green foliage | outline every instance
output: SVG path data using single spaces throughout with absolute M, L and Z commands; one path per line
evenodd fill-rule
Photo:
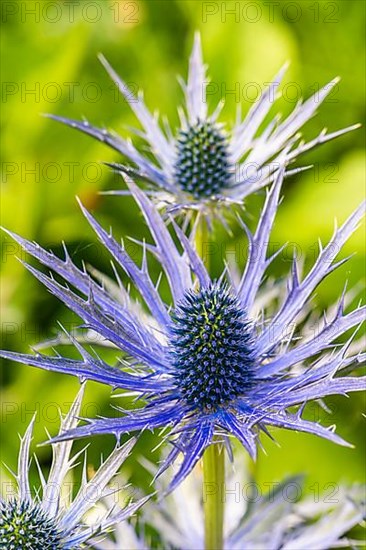
M 210 67 L 212 102 L 226 96 L 227 102 L 220 120 L 233 121 L 239 98 L 247 111 L 257 93 L 287 59 L 291 62 L 284 84 L 285 97 L 278 103 L 284 113 L 291 111 L 300 95 L 307 97 L 338 74 L 342 81 L 321 107 L 320 112 L 305 128 L 306 137 L 315 136 L 326 125 L 331 132 L 364 119 L 363 36 L 365 4 L 357 0 L 326 2 L 201 2 L 197 0 L 60 2 L 60 11 L 42 10 L 42 5 L 56 3 L 20 1 L 7 3 L 19 8 L 17 14 L 3 13 L 3 129 L 2 152 L 3 165 L 1 216 L 3 225 L 61 254 L 61 240 L 65 240 L 77 261 L 84 260 L 111 274 L 109 259 L 101 250 L 75 203 L 77 194 L 105 225 L 112 225 L 116 235 L 148 236 L 130 198 L 99 196 L 98 191 L 120 188 L 121 183 L 100 161 L 120 160 L 115 153 L 91 139 L 41 116 L 45 112 L 77 118 L 84 116 L 97 125 L 107 125 L 126 136 L 135 121 L 125 101 L 116 92 L 96 57 L 101 51 L 134 90 L 143 88 L 148 106 L 157 106 L 177 124 L 176 106 L 182 97 L 175 75 L 187 73 L 187 61 L 195 29 L 201 30 L 205 59 Z M 310 152 L 301 164 L 315 164 L 315 168 L 288 180 L 273 239 L 275 245 L 288 241 L 299 249 L 303 257 L 313 259 L 318 236 L 324 240 L 330 237 L 335 216 L 341 223 L 363 196 L 364 167 L 363 132 L 358 130 Z M 336 418 L 326 416 L 318 406 L 308 412 L 328 422 L 336 421 L 340 434 L 356 445 L 356 449 L 336 448 L 331 443 L 301 434 L 278 434 L 281 449 L 265 440 L 268 457 L 261 453 L 255 469 L 262 483 L 279 480 L 283 475 L 305 471 L 322 492 L 326 484 L 363 478 L 364 443 L 361 426 L 362 397 L 356 395 L 346 401 L 341 397 L 328 402 Z M 2 256 L 2 347 L 22 351 L 57 334 L 59 322 L 70 329 L 79 323 L 14 258 L 21 252 L 5 238 Z M 55 434 L 58 419 L 57 406 L 66 411 L 79 385 L 74 379 L 8 363 L 3 371 L 2 459 L 12 468 L 18 447 L 17 432 L 23 433 L 34 409 L 39 411 L 35 435 L 39 441 L 45 438 L 44 426 Z M 365 238 L 361 228 L 347 245 L 346 254 L 356 249 L 360 253 L 322 285 L 314 303 L 323 308 L 337 299 L 347 277 L 351 286 L 364 283 Z M 109 414 L 109 391 L 90 383 L 83 415 Z M 98 464 L 100 454 L 113 446 L 113 439 L 96 438 L 89 452 L 90 463 Z M 218 233 L 220 247 L 212 259 L 213 269 L 222 261 L 223 252 L 235 250 L 227 235 Z M 157 461 L 159 452 L 150 453 L 155 437 L 145 434 L 139 443 L 139 452 Z M 291 249 L 273 268 L 278 277 L 290 267 Z M 128 461 L 137 481 L 148 486 L 135 457 Z M 251 208 L 258 212 L 258 197 L 247 201 L 248 220 L 251 224 Z M 235 231 L 241 264 L 245 261 L 240 231 Z M 41 461 L 49 460 L 49 448 L 40 448 Z M 38 5 L 39 16 L 28 13 L 31 4 Z M 223 6 L 239 9 L 236 14 L 225 13 Z M 131 398 L 124 398 L 123 406 L 132 406 Z

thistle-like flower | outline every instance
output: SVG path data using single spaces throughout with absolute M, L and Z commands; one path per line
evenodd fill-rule
M 243 119 L 239 109 L 236 123 L 230 131 L 217 121 L 224 102 L 220 101 L 213 113 L 208 114 L 206 68 L 203 63 L 200 38 L 197 32 L 190 60 L 187 83 L 181 82 L 185 96 L 185 107 L 179 109 L 181 125 L 174 133 L 166 120 L 162 130 L 157 118 L 150 113 L 145 104 L 141 93 L 136 97 L 103 56 L 99 58 L 143 127 L 143 131 L 136 131 L 146 142 L 154 160 L 140 152 L 131 142 L 103 128 L 94 127 L 87 121 L 82 122 L 53 115 L 49 116 L 98 139 L 116 150 L 134 166 L 115 164 L 110 165 L 119 171 L 148 182 L 159 204 L 166 206 L 170 212 L 177 212 L 183 209 L 198 210 L 210 220 L 214 216 L 221 216 L 219 206 L 242 202 L 245 197 L 272 182 L 279 167 L 291 163 L 301 154 L 320 144 L 360 126 L 356 125 L 328 134 L 325 129 L 314 139 L 306 143 L 300 140 L 299 130 L 310 119 L 338 81 L 337 77 L 304 102 L 300 102 L 286 119 L 280 122 L 280 116 L 276 116 L 261 130 L 264 122 L 276 98 L 286 67 L 281 70 Z
M 365 501 L 365 487 L 361 485 L 337 487 L 337 499 L 327 499 L 327 495 L 321 495 L 317 502 L 313 496 L 304 497 L 304 481 L 301 476 L 293 477 L 276 484 L 268 493 L 262 494 L 260 489 L 245 474 L 245 470 L 238 465 L 236 456 L 235 472 L 231 469 L 222 488 L 210 485 L 207 491 L 221 491 L 226 504 L 224 528 L 224 550 L 239 550 L 246 548 L 253 550 L 269 549 L 274 550 L 323 550 L 342 547 L 355 548 L 362 545 L 363 540 L 351 540 L 346 534 L 364 521 L 366 516 Z M 151 500 L 142 510 L 142 517 L 145 525 L 152 525 L 161 536 L 163 549 L 204 550 L 204 511 L 205 489 L 202 470 L 197 466 L 189 477 L 171 494 L 157 503 Z M 160 489 L 164 493 L 164 483 Z
M 133 438 L 122 446 L 116 448 L 99 468 L 91 480 L 86 482 L 86 463 L 84 467 L 83 478 L 76 496 L 72 500 L 72 488 L 66 498 L 64 484 L 68 474 L 84 451 L 71 456 L 72 441 L 53 444 L 53 457 L 50 472 L 46 481 L 35 456 L 42 488 L 34 496 L 30 487 L 29 476 L 30 459 L 29 454 L 35 417 L 34 416 L 21 440 L 18 462 L 18 472 L 14 474 L 17 484 L 17 493 L 9 499 L 7 495 L 0 499 L 0 547 L 9 550 L 29 549 L 34 550 L 74 550 L 85 548 L 84 544 L 97 534 L 106 533 L 117 524 L 132 515 L 148 498 L 145 498 L 122 509 L 112 506 L 98 522 L 90 526 L 85 522 L 84 517 L 100 499 L 112 492 L 108 485 L 130 452 L 134 444 Z M 83 385 L 66 417 L 61 421 L 60 435 L 76 427 L 84 389 Z
M 261 285 L 269 265 L 277 254 L 267 257 L 268 244 L 277 209 L 284 173 L 281 169 L 268 194 L 255 233 L 246 229 L 250 244 L 246 267 L 238 282 L 226 269 L 218 280 L 212 280 L 190 240 L 172 220 L 172 225 L 181 245 L 180 249 L 152 201 L 127 177 L 127 182 L 149 226 L 155 244 L 143 244 L 144 257 L 140 268 L 123 247 L 82 207 L 86 217 L 105 247 L 132 280 L 150 312 L 150 317 L 140 314 L 119 280 L 122 302 L 118 302 L 108 288 L 97 283 L 86 271 L 75 266 L 68 254 L 63 260 L 16 235 L 11 234 L 24 249 L 64 279 L 74 290 L 26 264 L 27 268 L 55 295 L 84 320 L 84 325 L 117 347 L 121 368 L 109 365 L 97 355 L 89 352 L 70 334 L 70 340 L 80 352 L 81 360 L 41 354 L 29 355 L 3 351 L 3 357 L 45 369 L 76 375 L 81 380 L 90 379 L 135 392 L 147 403 L 140 408 L 126 412 L 121 417 L 90 419 L 86 425 L 72 429 L 55 440 L 111 433 L 118 437 L 127 432 L 170 427 L 170 434 L 174 439 L 174 447 L 160 468 L 161 473 L 182 453 L 182 463 L 170 486 L 174 488 L 187 476 L 208 446 L 214 442 L 223 441 L 229 446 L 230 435 L 236 437 L 254 458 L 256 454 L 258 433 L 270 426 L 312 433 L 340 444 L 347 444 L 334 431 L 302 417 L 303 408 L 309 400 L 360 390 L 365 387 L 365 377 L 342 375 L 342 369 L 359 365 L 364 355 L 349 352 L 350 340 L 342 345 L 331 343 L 364 320 L 366 307 L 359 307 L 348 313 L 344 312 L 344 294 L 332 317 L 317 321 L 317 331 L 302 336 L 301 328 L 314 290 L 325 277 L 346 260 L 335 261 L 343 245 L 356 228 L 363 214 L 364 205 L 360 206 L 334 234 L 329 243 L 320 252 L 311 270 L 301 278 L 295 256 L 284 297 L 278 294 L 274 305 L 269 298 L 281 285 L 271 285 L 269 296 L 261 293 Z M 148 251 L 158 260 L 170 287 L 173 302 L 168 308 L 150 276 L 147 255 Z

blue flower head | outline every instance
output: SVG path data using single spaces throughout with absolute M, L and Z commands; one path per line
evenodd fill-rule
M 300 141 L 300 129 L 310 119 L 338 81 L 337 77 L 307 100 L 298 104 L 288 117 L 281 122 L 278 115 L 262 128 L 276 97 L 287 66 L 285 65 L 243 119 L 239 110 L 236 123 L 230 131 L 217 121 L 224 102 L 220 102 L 212 114 L 208 112 L 206 88 L 209 82 L 202 56 L 200 37 L 197 32 L 190 60 L 187 84 L 181 81 L 185 97 L 185 106 L 179 109 L 180 126 L 174 133 L 165 119 L 164 129 L 159 125 L 158 118 L 150 113 L 145 104 L 141 93 L 136 97 L 103 56 L 99 58 L 141 124 L 143 131 L 136 131 L 145 141 L 151 155 L 142 154 L 131 142 L 102 128 L 93 127 L 88 121 L 81 122 L 54 115 L 49 116 L 104 142 L 119 153 L 133 165 L 112 164 L 112 168 L 147 182 L 159 205 L 167 206 L 169 212 L 178 212 L 184 209 L 197 210 L 203 213 L 208 220 L 221 215 L 219 206 L 241 203 L 245 197 L 272 182 L 279 167 L 293 162 L 301 154 L 320 144 L 332 139 L 359 126 L 355 125 L 329 134 L 324 130 L 315 138 L 307 143 Z
M 255 358 L 252 331 L 238 298 L 231 294 L 226 285 L 214 283 L 199 291 L 188 291 L 185 297 L 177 306 L 176 311 L 172 314 L 173 322 L 170 338 L 172 354 L 172 366 L 171 375 L 175 377 L 185 401 L 203 411 L 215 411 L 251 388 L 254 381 Z
M 99 468 L 91 480 L 87 482 L 86 461 L 84 465 L 83 478 L 76 496 L 72 499 L 72 490 L 66 498 L 64 484 L 70 471 L 84 452 L 83 450 L 71 457 L 72 441 L 67 441 L 53 444 L 53 457 L 49 474 L 46 480 L 36 459 L 42 487 L 34 496 L 30 487 L 29 476 L 30 459 L 29 454 L 34 424 L 36 417 L 34 416 L 21 441 L 18 463 L 18 471 L 16 475 L 17 491 L 15 496 L 0 498 L 0 548 L 11 550 L 29 549 L 34 550 L 76 550 L 84 548 L 84 542 L 93 540 L 94 536 L 105 533 L 131 515 L 148 499 L 144 498 L 122 509 L 114 505 L 97 521 L 90 525 L 85 519 L 85 515 L 101 500 L 107 495 L 111 495 L 111 489 L 108 485 L 134 446 L 133 438 L 122 446 L 116 448 Z M 83 385 L 66 417 L 61 421 L 60 435 L 77 426 L 84 389 Z
M 344 375 L 343 369 L 356 367 L 365 356 L 352 351 L 351 340 L 339 346 L 339 337 L 364 320 L 365 306 L 344 313 L 344 295 L 332 316 L 319 321 L 317 334 L 306 332 L 300 337 L 313 292 L 325 277 L 345 261 L 336 259 L 343 245 L 358 225 L 364 210 L 362 204 L 340 228 L 336 229 L 330 242 L 322 248 L 312 268 L 301 278 L 295 256 L 285 291 L 280 284 L 265 287 L 266 270 L 278 253 L 268 257 L 268 244 L 278 205 L 284 170 L 280 170 L 269 191 L 254 235 L 246 228 L 250 246 L 248 259 L 243 274 L 238 278 L 228 267 L 217 280 L 212 280 L 190 239 L 173 221 L 170 231 L 151 200 L 127 177 L 127 183 L 147 222 L 153 238 L 153 244 L 143 244 L 143 259 L 141 267 L 129 256 L 123 244 L 118 243 L 82 206 L 84 214 L 105 247 L 133 282 L 150 313 L 131 299 L 118 277 L 118 292 L 98 283 L 87 271 L 76 266 L 66 252 L 63 260 L 18 236 L 11 234 L 29 253 L 67 282 L 67 286 L 26 264 L 27 268 L 54 294 L 83 319 L 84 325 L 113 346 L 121 362 L 120 367 L 111 366 L 95 353 L 90 353 L 73 334 L 68 337 L 82 356 L 79 360 L 41 354 L 27 355 L 3 351 L 3 357 L 38 367 L 77 376 L 81 380 L 89 379 L 135 392 L 144 402 L 141 407 L 127 412 L 118 417 L 89 419 L 85 425 L 71 429 L 56 440 L 110 433 L 118 437 L 126 433 L 165 427 L 175 443 L 159 471 L 165 470 L 182 452 L 183 460 L 170 488 L 176 487 L 189 473 L 211 443 L 221 441 L 230 449 L 230 437 L 235 436 L 254 458 L 256 454 L 258 434 L 272 426 L 311 433 L 341 444 L 346 444 L 334 431 L 302 417 L 303 406 L 310 400 L 361 390 L 365 385 L 365 377 Z M 170 287 L 172 304 L 166 305 L 150 275 L 148 254 L 152 254 L 159 262 Z M 267 298 L 277 292 L 274 303 Z

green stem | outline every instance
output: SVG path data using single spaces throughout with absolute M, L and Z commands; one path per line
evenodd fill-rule
M 206 268 L 209 272 L 210 265 L 209 256 L 207 252 L 209 249 L 209 236 L 207 226 L 205 220 L 201 218 L 196 231 L 195 240 L 196 248 L 197 252 L 205 263 Z
M 203 473 L 204 477 L 203 488 L 204 503 L 205 525 L 205 550 L 223 550 L 223 544 L 224 505 L 223 492 L 225 476 L 225 459 L 224 450 L 221 445 L 216 443 L 208 447 L 205 452 L 203 458 Z
M 203 492 L 204 506 L 205 528 L 205 550 L 222 550 L 223 545 L 224 505 L 222 496 L 225 478 L 225 457 L 224 450 L 219 443 L 214 443 L 207 448 L 203 456 Z M 206 221 L 202 218 L 198 225 L 195 240 L 197 253 L 198 252 L 205 264 L 208 271 L 210 267 L 210 259 L 207 253 L 209 249 L 209 237 Z

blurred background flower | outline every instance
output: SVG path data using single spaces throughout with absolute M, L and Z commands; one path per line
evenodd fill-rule
M 145 525 L 152 525 L 160 535 L 163 548 L 184 548 L 184 550 L 204 550 L 204 502 L 208 495 L 214 491 L 219 492 L 226 504 L 224 528 L 224 550 L 239 550 L 246 548 L 253 550 L 327 550 L 340 547 L 362 547 L 362 533 L 365 517 L 365 486 L 355 484 L 348 487 L 340 486 L 338 497 L 333 499 L 323 492 L 315 498 L 305 497 L 303 492 L 304 480 L 301 476 L 285 478 L 272 486 L 268 485 L 267 490 L 262 493 L 247 471 L 247 465 L 244 459 L 235 462 L 235 468 L 228 468 L 225 484 L 220 487 L 209 484 L 202 486 L 202 469 L 198 465 L 189 477 L 171 494 L 165 499 L 157 503 L 151 500 L 143 507 L 142 514 Z M 147 469 L 153 471 L 150 464 L 144 462 Z M 123 522 L 121 529 L 122 533 L 128 524 Z M 164 486 L 159 483 L 158 487 L 164 491 Z M 350 537 L 345 536 L 349 532 Z
M 291 62 L 283 82 L 283 96 L 276 107 L 286 115 L 293 109 L 300 96 L 308 97 L 337 75 L 342 78 L 303 133 L 309 139 L 326 126 L 330 132 L 364 119 L 364 46 L 362 38 L 365 19 L 365 4 L 357 0 L 322 2 L 203 2 L 195 0 L 139 1 L 31 2 L 2 2 L 3 44 L 2 197 L 1 209 L 2 225 L 60 254 L 62 238 L 67 242 L 74 260 L 80 264 L 82 258 L 113 276 L 109 261 L 82 218 L 74 198 L 77 193 L 89 210 L 94 210 L 103 226 L 113 225 L 116 236 L 129 234 L 138 239 L 148 235 L 130 198 L 101 196 L 97 192 L 118 188 L 120 182 L 100 161 L 118 161 L 118 154 L 91 139 L 40 116 L 45 112 L 92 120 L 96 125 L 111 127 L 125 136 L 130 133 L 126 126 L 135 125 L 135 118 L 96 58 L 101 51 L 134 91 L 143 87 L 147 105 L 165 112 L 174 125 L 178 125 L 176 105 L 181 98 L 181 88 L 172 76 L 185 73 L 195 29 L 200 30 L 210 71 L 209 106 L 216 105 L 221 98 L 227 99 L 222 118 L 233 122 L 239 101 L 246 113 L 268 80 L 287 59 Z M 279 277 L 287 271 L 294 246 L 307 267 L 315 258 L 318 237 L 328 240 L 334 216 L 341 222 L 359 204 L 364 193 L 364 131 L 359 129 L 302 156 L 302 164 L 315 164 L 314 169 L 285 181 L 285 200 L 280 208 L 270 247 L 289 240 L 289 244 L 272 267 L 272 274 Z M 316 403 L 305 412 L 313 420 L 336 421 L 340 435 L 356 444 L 355 451 L 303 434 L 275 433 L 280 446 L 265 441 L 267 454 L 261 452 L 253 474 L 260 487 L 300 471 L 307 474 L 304 492 L 337 490 L 338 483 L 364 480 L 365 443 L 361 413 L 365 398 L 356 394 L 346 401 L 340 397 L 325 400 L 333 415 L 331 420 Z M 30 346 L 56 335 L 58 320 L 71 332 L 80 322 L 27 273 L 14 258 L 21 250 L 8 239 L 2 236 L 2 348 L 28 352 Z M 3 371 L 1 459 L 14 468 L 18 449 L 17 432 L 23 433 L 35 409 L 39 411 L 34 428 L 38 441 L 44 439 L 44 425 L 54 434 L 58 420 L 58 405 L 65 413 L 78 386 L 77 380 L 9 363 Z M 358 249 L 358 254 L 319 287 L 315 303 L 321 308 L 335 302 L 347 277 L 350 287 L 365 287 L 365 245 L 362 227 L 345 246 L 344 256 Z M 243 268 L 247 251 L 241 240 L 242 231 L 234 229 L 234 240 L 223 232 L 216 234 L 217 244 L 206 245 L 214 275 L 221 271 L 225 252 Z M 108 388 L 89 383 L 81 415 L 108 414 L 110 397 Z M 97 467 L 101 450 L 106 453 L 113 449 L 114 437 L 97 438 L 88 456 L 91 464 Z M 132 456 L 125 462 L 134 482 L 148 490 L 149 479 Z M 251 198 L 247 205 L 247 223 L 253 228 L 262 196 Z M 154 446 L 154 435 L 145 433 L 136 446 L 142 456 Z M 38 456 L 42 466 L 50 465 L 50 448 L 41 447 Z M 118 403 L 129 409 L 134 404 L 128 394 Z M 139 260 L 138 249 L 130 242 L 130 251 Z M 158 462 L 159 449 L 148 457 Z M 354 306 L 360 296 L 355 293 Z
M 317 109 L 339 81 L 338 77 L 306 99 L 300 97 L 296 106 L 285 120 L 277 113 L 263 128 L 263 123 L 279 95 L 278 90 L 287 66 L 287 62 L 242 119 L 240 101 L 237 106 L 236 125 L 228 131 L 225 124 L 218 123 L 219 117 L 226 101 L 225 97 L 221 98 L 213 113 L 208 112 L 208 92 L 215 83 L 211 83 L 203 57 L 200 34 L 196 31 L 192 52 L 189 59 L 187 81 L 178 76 L 186 102 L 178 107 L 180 127 L 173 132 L 165 115 L 152 115 L 144 102 L 142 89 L 135 95 L 102 55 L 99 59 L 120 92 L 133 110 L 144 131 L 133 129 L 143 140 L 150 156 L 145 156 L 135 148 L 131 139 L 124 139 L 116 133 L 105 128 L 97 128 L 85 119 L 80 121 L 51 114 L 47 116 L 82 132 L 106 144 L 120 153 L 127 164 L 107 163 L 110 167 L 123 174 L 128 174 L 139 181 L 148 182 L 147 190 L 168 213 L 184 212 L 185 217 L 189 219 L 188 210 L 195 209 L 204 214 L 210 227 L 214 218 L 220 223 L 226 223 L 221 211 L 226 205 L 232 212 L 234 203 L 242 205 L 247 196 L 261 189 L 275 179 L 275 174 L 282 163 L 286 166 L 295 161 L 300 154 L 359 127 L 358 124 L 328 134 L 325 128 L 315 138 L 308 142 L 301 140 L 301 127 L 316 114 Z M 286 172 L 290 175 L 310 167 L 301 167 Z M 125 195 L 126 191 L 115 190 L 108 194 Z M 159 121 L 159 116 L 163 119 L 164 130 Z
M 30 451 L 34 422 L 37 415 L 34 415 L 25 433 L 21 438 L 17 471 L 13 475 L 16 489 L 9 483 L 2 483 L 2 494 L 0 500 L 0 547 L 12 550 L 27 548 L 31 550 L 77 550 L 84 547 L 84 543 L 122 523 L 150 498 L 146 497 L 135 503 L 124 503 L 122 508 L 117 501 L 118 493 L 126 495 L 125 487 L 111 487 L 115 475 L 134 446 L 135 440 L 131 438 L 125 445 L 117 447 L 104 461 L 88 481 L 87 460 L 85 450 L 72 455 L 72 441 L 52 445 L 52 462 L 48 477 L 42 470 L 35 454 L 33 458 L 38 470 L 39 484 L 35 489 L 31 486 L 29 473 L 32 460 Z M 60 434 L 76 425 L 82 401 L 84 390 L 82 386 L 67 414 L 60 422 Z M 95 516 L 93 522 L 87 523 L 85 517 L 98 503 L 107 497 L 111 499 L 109 507 L 104 509 L 104 513 Z M 69 481 L 69 474 L 79 459 L 83 466 L 82 478 L 75 485 Z

